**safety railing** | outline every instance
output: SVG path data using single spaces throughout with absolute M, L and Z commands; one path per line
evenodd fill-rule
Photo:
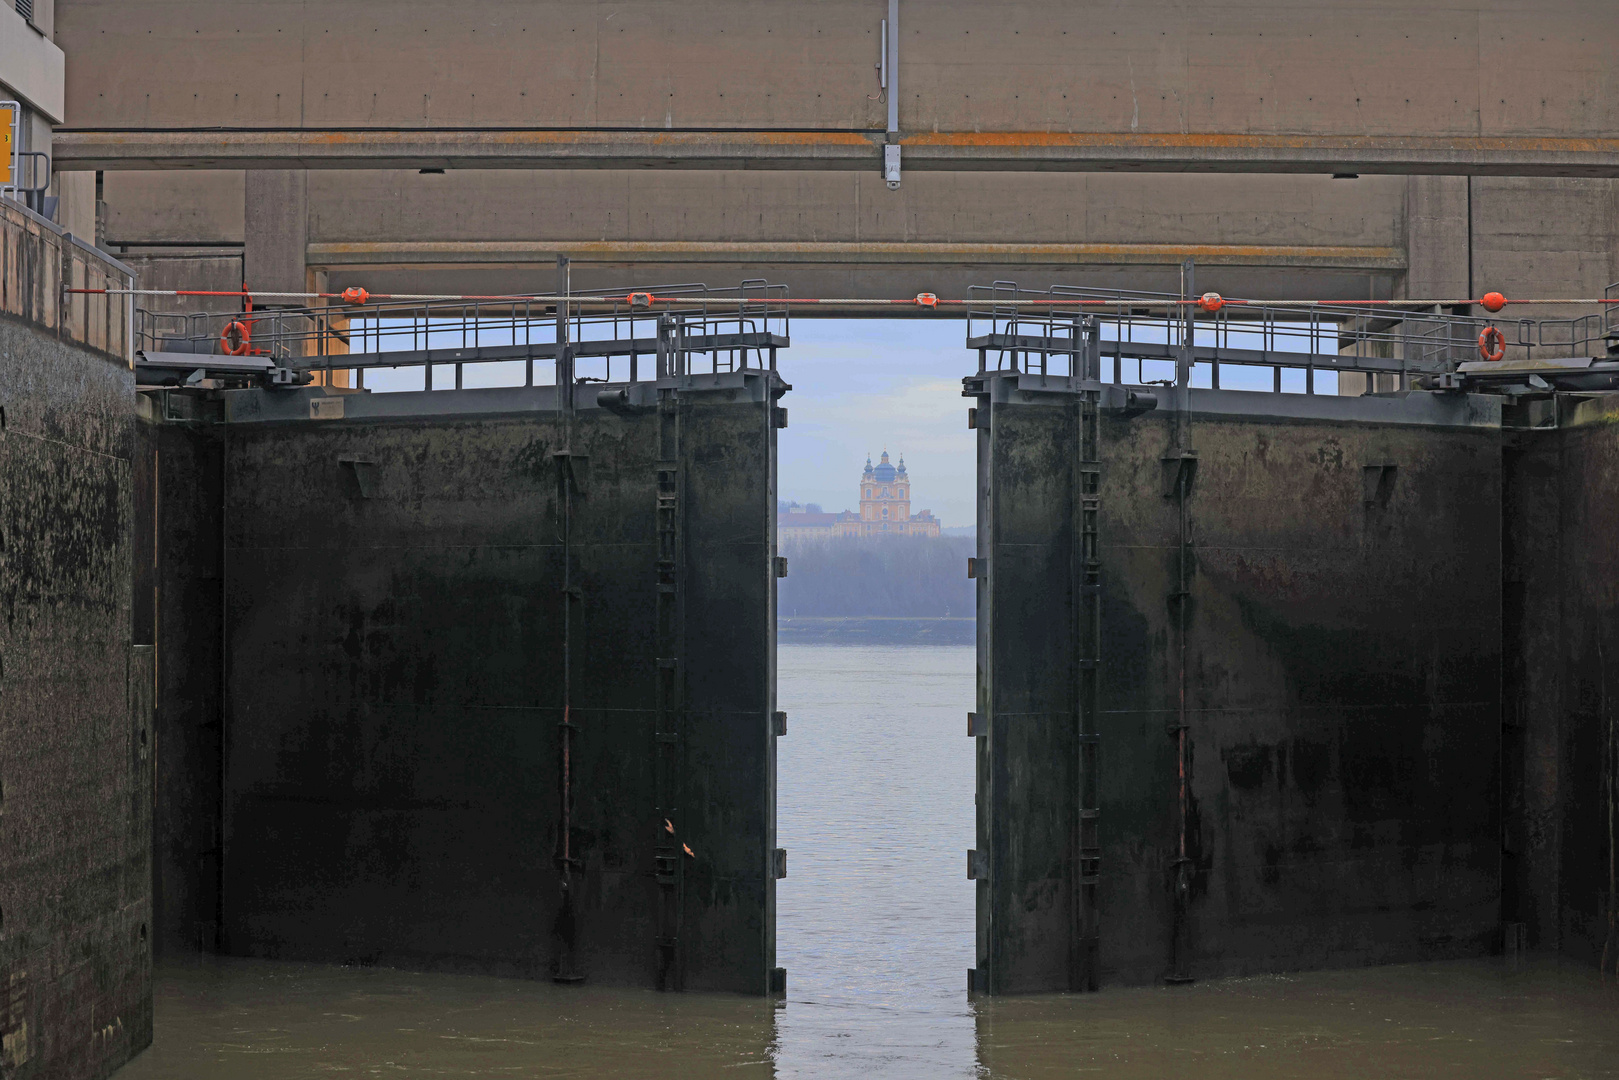
M 146 356 L 162 355 L 172 367 L 184 356 L 198 356 L 197 368 L 211 365 L 201 357 L 263 360 L 294 372 L 353 373 L 353 386 L 363 386 L 365 369 L 424 367 L 424 389 L 444 388 L 450 381 L 435 382 L 435 369 L 453 368 L 453 386 L 462 387 L 467 369 L 475 365 L 518 365 L 522 374 L 500 385 L 530 385 L 554 382 L 557 363 L 565 349 L 578 381 L 636 382 L 689 374 L 775 368 L 776 350 L 788 345 L 790 326 L 785 287 L 756 279 L 728 289 L 693 283 L 549 296 L 393 300 L 301 307 L 197 313 L 138 310 L 137 345 Z
M 132 362 L 133 296 L 104 291 L 95 295 L 69 295 L 69 289 L 117 290 L 134 288 L 135 273 L 127 266 L 10 198 L 0 198 L 0 311 L 38 325 L 60 338 L 112 355 L 126 364 Z
M 1172 381 L 1175 364 L 1187 358 L 1218 389 L 1221 366 L 1274 368 L 1274 389 L 1282 389 L 1282 370 L 1299 370 L 1311 390 L 1316 372 L 1356 372 L 1404 377 L 1453 372 L 1462 364 L 1498 353 L 1518 360 L 1604 356 L 1619 316 L 1614 307 L 1564 318 L 1520 318 L 1458 315 L 1416 306 L 1230 301 L 1218 297 L 1208 303 L 1167 293 L 1131 292 L 1058 286 L 1032 291 L 1006 281 L 971 288 L 966 347 L 979 351 L 981 371 L 1012 370 L 1069 376 L 1090 332 L 1096 334 L 1104 379 L 1114 382 L 1159 383 Z

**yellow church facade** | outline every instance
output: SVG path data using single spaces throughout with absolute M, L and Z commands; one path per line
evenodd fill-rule
M 860 483 L 859 516 L 843 513 L 833 526 L 836 536 L 880 536 L 885 535 L 940 536 L 941 522 L 927 509 L 915 515 L 911 515 L 910 482 L 902 456 L 898 465 L 892 464 L 886 449 L 875 467 L 868 457 Z

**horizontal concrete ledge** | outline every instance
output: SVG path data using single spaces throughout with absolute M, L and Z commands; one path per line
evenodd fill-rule
M 503 169 L 507 168 L 620 169 L 650 168 L 880 171 L 884 135 L 879 132 L 807 130 L 548 130 L 526 129 L 433 130 L 297 129 L 235 130 L 203 129 L 118 130 L 58 129 L 53 135 L 54 167 L 59 171 L 135 169 Z M 1467 136 L 985 132 L 911 134 L 902 138 L 903 168 L 946 171 L 1117 171 L 1446 174 L 1619 177 L 1619 138 L 1521 135 Z
M 562 253 L 579 262 L 608 262 L 825 264 L 1116 265 L 1177 265 L 1188 256 L 1205 265 L 1318 268 L 1399 271 L 1407 266 L 1406 252 L 1396 247 L 1211 244 L 837 242 L 757 241 L 368 241 L 311 243 L 306 248 L 307 264 L 318 267 L 420 267 L 426 265 L 544 265 Z

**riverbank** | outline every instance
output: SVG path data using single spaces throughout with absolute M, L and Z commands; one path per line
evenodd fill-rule
M 975 642 L 976 619 L 955 617 L 809 616 L 779 616 L 777 622 L 778 641 L 800 643 L 896 645 L 969 645 Z

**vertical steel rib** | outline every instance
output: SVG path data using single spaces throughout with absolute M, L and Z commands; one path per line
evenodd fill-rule
M 1088 318 L 1083 326 L 1075 325 L 1076 339 L 1083 331 L 1085 348 L 1073 357 L 1080 366 L 1080 385 L 1094 387 L 1078 392 L 1077 498 L 1080 529 L 1076 651 L 1077 655 L 1075 839 L 1072 894 L 1075 902 L 1073 990 L 1092 991 L 1098 989 L 1099 933 L 1097 902 L 1101 857 L 1099 838 L 1099 739 L 1101 626 L 1099 524 L 1101 464 L 1099 383 L 1101 372 L 1100 334 L 1095 321 Z
M 1173 913 L 1169 982 L 1191 982 L 1187 938 L 1188 905 L 1191 882 L 1189 843 L 1190 756 L 1187 703 L 1187 683 L 1190 533 L 1187 502 L 1190 491 L 1193 462 L 1190 434 L 1190 377 L 1194 359 L 1195 313 L 1189 302 L 1195 294 L 1195 269 L 1192 259 L 1183 261 L 1181 278 L 1182 322 L 1176 374 L 1174 427 L 1171 468 L 1178 523 L 1176 586 L 1174 601 L 1177 629 L 1176 711 L 1173 732 L 1176 742 L 1176 849 L 1171 880 Z
M 654 824 L 654 877 L 657 888 L 657 988 L 671 990 L 682 988 L 682 968 L 678 949 L 683 905 L 683 842 L 680 838 L 679 778 L 682 765 L 682 625 L 680 424 L 678 392 L 672 374 L 679 364 L 675 321 L 666 315 L 658 321 L 658 376 L 672 385 L 660 385 L 657 393 L 656 530 L 656 663 L 654 755 L 656 813 Z
M 558 256 L 559 294 L 562 298 L 557 305 L 557 385 L 561 415 L 562 445 L 557 457 L 561 524 L 563 643 L 562 647 L 562 718 L 559 727 L 561 765 L 560 790 L 560 865 L 561 911 L 558 923 L 558 966 L 554 978 L 561 982 L 578 982 L 584 978 L 577 961 L 576 861 L 572 849 L 572 758 L 574 725 L 571 712 L 572 636 L 572 613 L 574 594 L 571 572 L 572 495 L 575 487 L 573 435 L 574 390 L 573 363 L 568 334 L 568 311 L 569 269 L 567 256 Z

